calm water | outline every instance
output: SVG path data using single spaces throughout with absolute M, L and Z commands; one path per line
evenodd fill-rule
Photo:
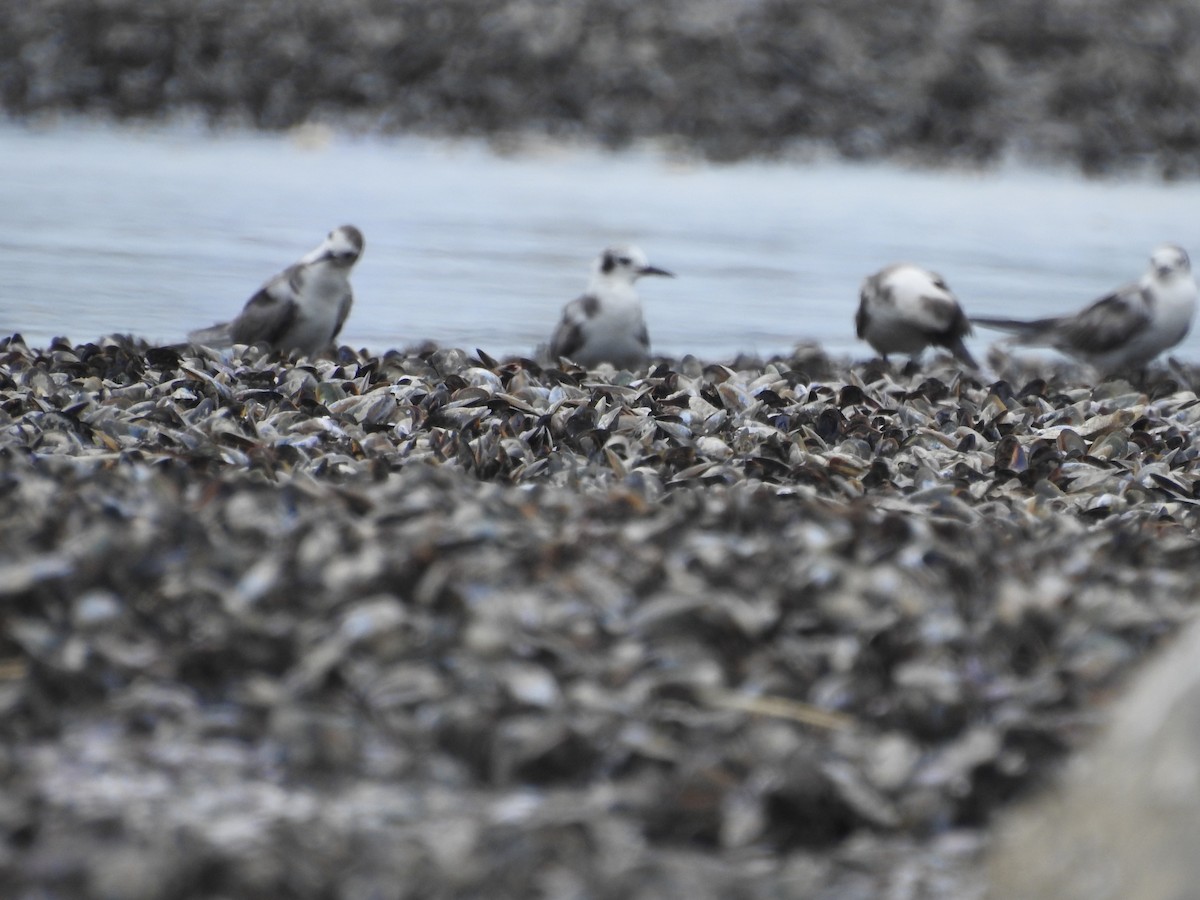
M 1200 185 L 1134 181 L 1098 184 L 1071 175 L 1009 170 L 994 174 L 937 173 L 839 164 L 683 165 L 649 152 L 614 155 L 558 148 L 499 158 L 481 144 L 329 137 L 321 141 L 252 134 L 211 135 L 181 127 L 146 131 L 72 125 L 35 131 L 0 125 L 0 333 L 19 331 L 37 345 L 60 333 L 78 341 L 126 331 L 163 341 L 180 340 L 188 329 L 233 316 L 262 281 L 315 245 L 330 228 L 348 221 L 363 228 L 368 248 L 354 275 L 356 306 L 342 337 L 351 345 L 381 350 L 429 338 L 446 345 L 525 354 L 546 338 L 563 303 L 581 292 L 591 259 L 607 242 L 630 240 L 680 277 L 641 282 L 654 349 L 724 360 L 739 351 L 780 352 L 802 339 L 817 339 L 833 354 L 867 357 L 870 351 L 854 339 L 852 322 L 861 277 L 886 263 L 907 259 L 941 270 L 969 312 L 1040 315 L 1069 310 L 1140 274 L 1151 246 L 1170 239 L 1200 255 L 1197 225 Z M 1200 361 L 1200 327 L 1179 354 Z M 983 333 L 972 344 L 980 352 L 995 334 Z

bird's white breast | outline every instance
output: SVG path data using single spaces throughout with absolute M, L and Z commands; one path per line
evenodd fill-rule
M 1182 340 L 1189 330 L 1194 315 L 1197 297 L 1197 288 L 1194 278 L 1188 276 L 1175 278 L 1165 285 L 1161 286 L 1157 302 L 1154 327 L 1170 342 L 1167 346 L 1172 346 Z
M 623 357 L 645 353 L 638 339 L 644 325 L 642 306 L 635 292 L 630 288 L 622 290 L 610 288 L 596 293 L 599 304 L 596 314 L 584 322 L 582 328 L 584 347 L 588 356 Z
M 286 341 L 310 354 L 324 348 L 332 341 L 343 299 L 351 291 L 345 272 L 329 264 L 317 263 L 306 268 L 300 288 L 295 299 L 297 306 L 297 314 Z

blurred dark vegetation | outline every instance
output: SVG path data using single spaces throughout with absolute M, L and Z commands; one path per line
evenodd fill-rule
M 667 137 L 718 161 L 774 155 L 799 146 L 831 149 L 846 158 L 903 158 L 931 162 L 987 163 L 1010 154 L 1032 161 L 1069 161 L 1094 174 L 1147 164 L 1172 177 L 1199 172 L 1200 5 L 1175 0 L 1123 3 L 1114 0 L 918 0 L 902 4 L 880 0 L 668 0 L 651 4 L 632 0 L 301 0 L 245 3 L 238 0 L 53 0 L 34 3 L 0 0 L 0 102 L 12 117 L 74 111 L 131 119 L 196 111 L 215 122 L 281 129 L 312 120 L 354 123 L 374 131 L 458 135 L 537 133 L 585 137 L 616 147 L 642 137 Z

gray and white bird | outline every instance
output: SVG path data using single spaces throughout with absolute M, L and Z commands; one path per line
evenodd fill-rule
M 621 245 L 606 248 L 594 263 L 588 287 L 583 295 L 567 304 L 550 341 L 549 354 L 551 359 L 566 358 L 586 368 L 608 363 L 618 368 L 635 368 L 649 359 L 649 340 L 641 303 L 633 285 L 643 275 L 674 277 L 672 273 L 650 265 L 644 253 L 636 247 Z
M 323 242 L 295 263 L 266 282 L 249 300 L 234 321 L 191 332 L 188 337 L 194 343 L 223 348 L 233 343 L 264 343 L 284 353 L 297 352 L 310 356 L 329 347 L 340 332 L 351 309 L 353 297 L 349 277 L 350 270 L 362 254 L 365 240 L 358 228 L 346 224 L 330 232 Z
M 1139 281 L 1122 287 L 1094 302 L 1075 314 L 1027 321 L 993 317 L 971 317 L 974 323 L 984 327 L 1012 332 L 1017 343 L 1052 347 L 1104 372 L 1142 368 L 1162 352 L 1180 343 L 1189 331 L 1197 300 L 1197 285 L 1192 273 L 1188 254 L 1178 245 L 1163 244 L 1152 251 L 1148 270 Z
M 968 367 L 980 368 L 962 341 L 971 331 L 971 327 L 956 298 L 940 275 L 912 264 L 903 263 L 889 266 L 864 279 L 860 294 L 860 303 L 855 320 L 858 338 L 865 340 L 886 360 L 890 353 L 902 353 L 916 358 L 930 345 L 944 347 Z

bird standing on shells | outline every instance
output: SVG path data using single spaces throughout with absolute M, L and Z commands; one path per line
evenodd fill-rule
M 269 280 L 249 299 L 240 315 L 232 321 L 191 332 L 188 339 L 198 344 L 221 347 L 236 343 L 264 343 L 284 353 L 297 352 L 310 356 L 329 347 L 340 332 L 352 306 L 352 290 L 349 281 L 349 272 L 363 252 L 364 240 L 359 229 L 351 225 L 345 225 L 331 231 L 323 242 L 291 266 Z
M 608 363 L 618 368 L 635 368 L 649 359 L 649 340 L 641 303 L 634 286 L 637 279 L 645 275 L 674 277 L 672 273 L 650 265 L 644 253 L 634 246 L 614 246 L 604 250 L 595 262 L 590 281 L 584 295 L 568 303 L 550 341 L 549 354 L 551 359 L 566 358 L 586 368 Z
M 973 322 L 984 327 L 1013 332 L 1015 342 L 1052 347 L 1106 373 L 1144 367 L 1159 354 L 1181 342 L 1189 331 L 1197 300 L 1197 288 L 1187 253 L 1178 245 L 1164 244 L 1152 251 L 1148 270 L 1138 282 L 1124 286 L 1094 302 L 1075 314 L 1027 321 L 990 317 L 973 317 Z
M 940 275 L 912 264 L 895 264 L 867 277 L 862 284 L 856 322 L 857 336 L 866 341 L 886 360 L 890 353 L 903 353 L 915 358 L 929 345 L 945 347 L 960 361 L 971 368 L 980 368 L 962 341 L 971 331 L 971 327 L 956 298 Z

